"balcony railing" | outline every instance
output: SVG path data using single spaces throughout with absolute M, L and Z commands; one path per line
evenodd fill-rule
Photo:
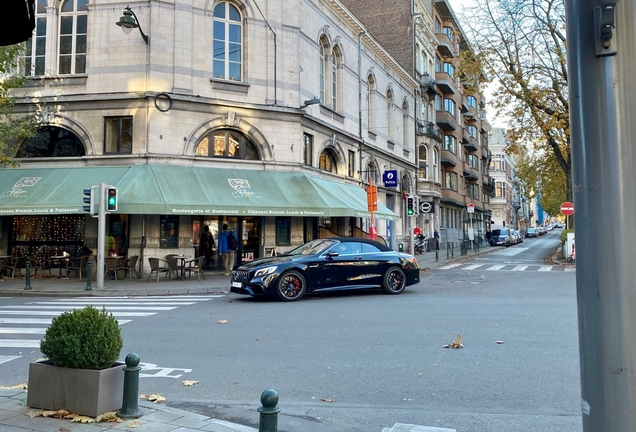
M 418 135 L 425 135 L 430 136 L 436 139 L 441 142 L 442 140 L 442 134 L 438 126 L 431 122 L 425 123 L 427 122 L 423 122 L 417 121 L 417 131 Z

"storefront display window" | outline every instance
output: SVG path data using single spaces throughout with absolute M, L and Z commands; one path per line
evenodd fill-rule
M 291 217 L 276 217 L 276 246 L 287 246 L 291 245 Z
M 178 248 L 179 244 L 178 227 L 179 229 L 179 220 L 178 216 L 162 216 L 160 223 L 160 248 Z
M 43 255 L 54 254 L 62 250 L 71 253 L 83 242 L 84 238 L 85 217 L 73 215 L 58 215 L 54 216 L 17 216 L 13 218 L 13 232 L 11 243 L 14 255 L 22 255 L 39 254 Z

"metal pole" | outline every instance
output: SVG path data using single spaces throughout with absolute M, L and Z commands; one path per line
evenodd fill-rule
M 30 265 L 30 261 L 27 257 L 25 264 L 25 274 L 26 272 L 25 279 L 25 290 L 31 290 L 32 288 L 30 282 L 30 272 L 31 270 Z
M 635 26 L 636 0 L 622 0 L 611 3 L 602 0 L 592 1 L 566 0 L 567 40 L 571 135 L 573 166 L 573 197 L 576 208 L 577 278 L 583 432 L 620 432 L 636 430 L 636 338 L 632 337 L 636 330 L 635 310 L 636 300 L 636 263 L 634 252 L 636 245 L 633 217 L 636 212 L 636 151 L 636 137 L 634 72 L 636 68 L 636 30 Z
M 89 258 L 87 262 L 87 282 L 86 286 L 85 291 L 92 291 L 92 285 L 91 287 L 92 277 L 92 257 L 89 256 Z
M 106 223 L 106 207 L 107 203 L 105 198 L 106 184 L 102 182 L 99 185 L 99 201 L 98 224 L 97 268 L 96 270 L 97 282 L 96 284 L 98 289 L 104 289 L 104 269 L 105 261 L 104 257 L 105 247 Z
M 256 410 L 260 413 L 258 432 L 277 432 L 277 426 L 278 414 L 281 410 L 277 406 L 279 398 L 277 392 L 272 389 L 266 389 L 261 396 L 261 404 L 263 405 Z
M 122 407 L 117 414 L 119 417 L 124 419 L 137 418 L 141 417 L 143 414 L 138 406 L 139 392 L 139 376 L 141 368 L 138 366 L 140 362 L 140 357 L 135 353 L 129 353 L 125 359 L 126 367 L 123 368 L 124 374 L 123 394 Z

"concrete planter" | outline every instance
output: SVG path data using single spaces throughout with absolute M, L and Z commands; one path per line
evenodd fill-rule
M 29 363 L 27 406 L 40 409 L 53 410 L 65 409 L 72 413 L 94 417 L 107 412 L 116 411 L 122 407 L 124 374 L 123 369 L 126 365 L 118 362 L 112 368 L 101 370 L 77 369 L 54 366 L 51 361 Z

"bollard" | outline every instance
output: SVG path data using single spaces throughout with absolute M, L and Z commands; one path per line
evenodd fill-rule
M 31 290 L 32 288 L 30 282 L 30 272 L 31 268 L 30 264 L 30 260 L 27 259 L 25 265 L 25 270 L 26 274 L 25 279 L 25 290 Z
M 279 399 L 276 391 L 272 389 L 266 389 L 261 396 L 261 404 L 263 405 L 256 410 L 260 413 L 259 428 L 259 432 L 277 432 L 277 417 L 280 409 L 276 407 Z
M 92 279 L 92 263 L 90 259 L 87 263 L 87 284 L 85 290 L 86 291 L 92 291 L 91 281 Z
M 139 373 L 142 367 L 139 367 L 140 357 L 135 353 L 131 353 L 126 356 L 125 362 L 127 367 L 123 368 L 124 374 L 124 384 L 122 408 L 117 412 L 118 417 L 125 419 L 132 418 L 138 418 L 143 415 L 138 406 L 139 390 Z

